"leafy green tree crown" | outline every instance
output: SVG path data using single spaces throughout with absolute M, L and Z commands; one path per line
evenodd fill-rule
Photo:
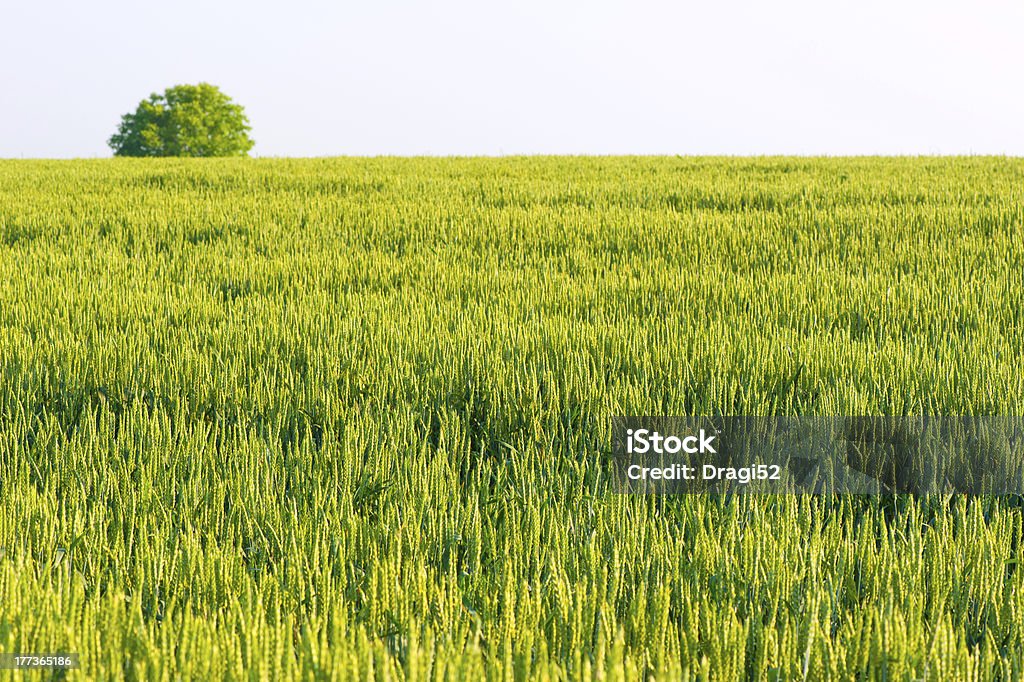
M 123 115 L 118 131 L 108 142 L 116 156 L 145 157 L 209 157 L 246 155 L 254 143 L 247 133 L 251 129 L 242 106 L 235 103 L 216 86 L 206 83 L 195 85 L 179 85 L 166 89 L 163 94 L 154 93 L 147 99 L 140 102 L 135 112 Z

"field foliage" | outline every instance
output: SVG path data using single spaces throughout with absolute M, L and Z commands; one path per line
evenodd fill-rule
M 610 419 L 615 414 L 1020 414 L 1024 397 L 1024 162 L 997 158 L 890 159 L 504 158 L 0 162 L 0 651 L 80 651 L 83 677 L 98 679 L 479 679 L 1019 679 L 1024 673 L 1024 533 L 1020 500 L 892 497 L 679 498 L 614 495 L 607 477 Z

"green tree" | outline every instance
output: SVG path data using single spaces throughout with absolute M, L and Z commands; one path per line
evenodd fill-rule
M 206 83 L 195 85 L 179 85 L 166 89 L 163 94 L 154 93 L 147 99 L 140 102 L 135 112 L 123 115 L 118 131 L 108 141 L 116 156 L 143 157 L 206 157 L 246 155 L 254 143 L 247 133 L 251 129 L 242 106 L 235 103 L 216 86 Z

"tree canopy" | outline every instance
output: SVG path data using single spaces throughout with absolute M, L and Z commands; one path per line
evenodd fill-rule
M 154 93 L 147 99 L 141 101 L 135 111 L 123 116 L 117 132 L 108 141 L 116 156 L 143 157 L 213 157 L 246 155 L 254 143 L 248 134 L 251 128 L 242 106 L 234 102 L 217 87 L 207 83 L 196 85 L 179 85 L 165 89 L 163 94 Z

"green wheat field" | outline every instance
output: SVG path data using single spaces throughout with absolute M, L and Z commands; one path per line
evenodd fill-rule
M 1024 678 L 1024 522 L 1019 498 L 626 496 L 614 493 L 608 467 L 612 415 L 723 415 L 1024 414 L 1024 160 L 997 158 L 522 158 L 483 159 L 0 161 L 0 652 L 79 652 L 82 669 L 44 674 L 71 679 L 711 680 L 932 679 L 1014 680 Z M 40 673 L 6 672 L 10 679 L 41 679 Z

